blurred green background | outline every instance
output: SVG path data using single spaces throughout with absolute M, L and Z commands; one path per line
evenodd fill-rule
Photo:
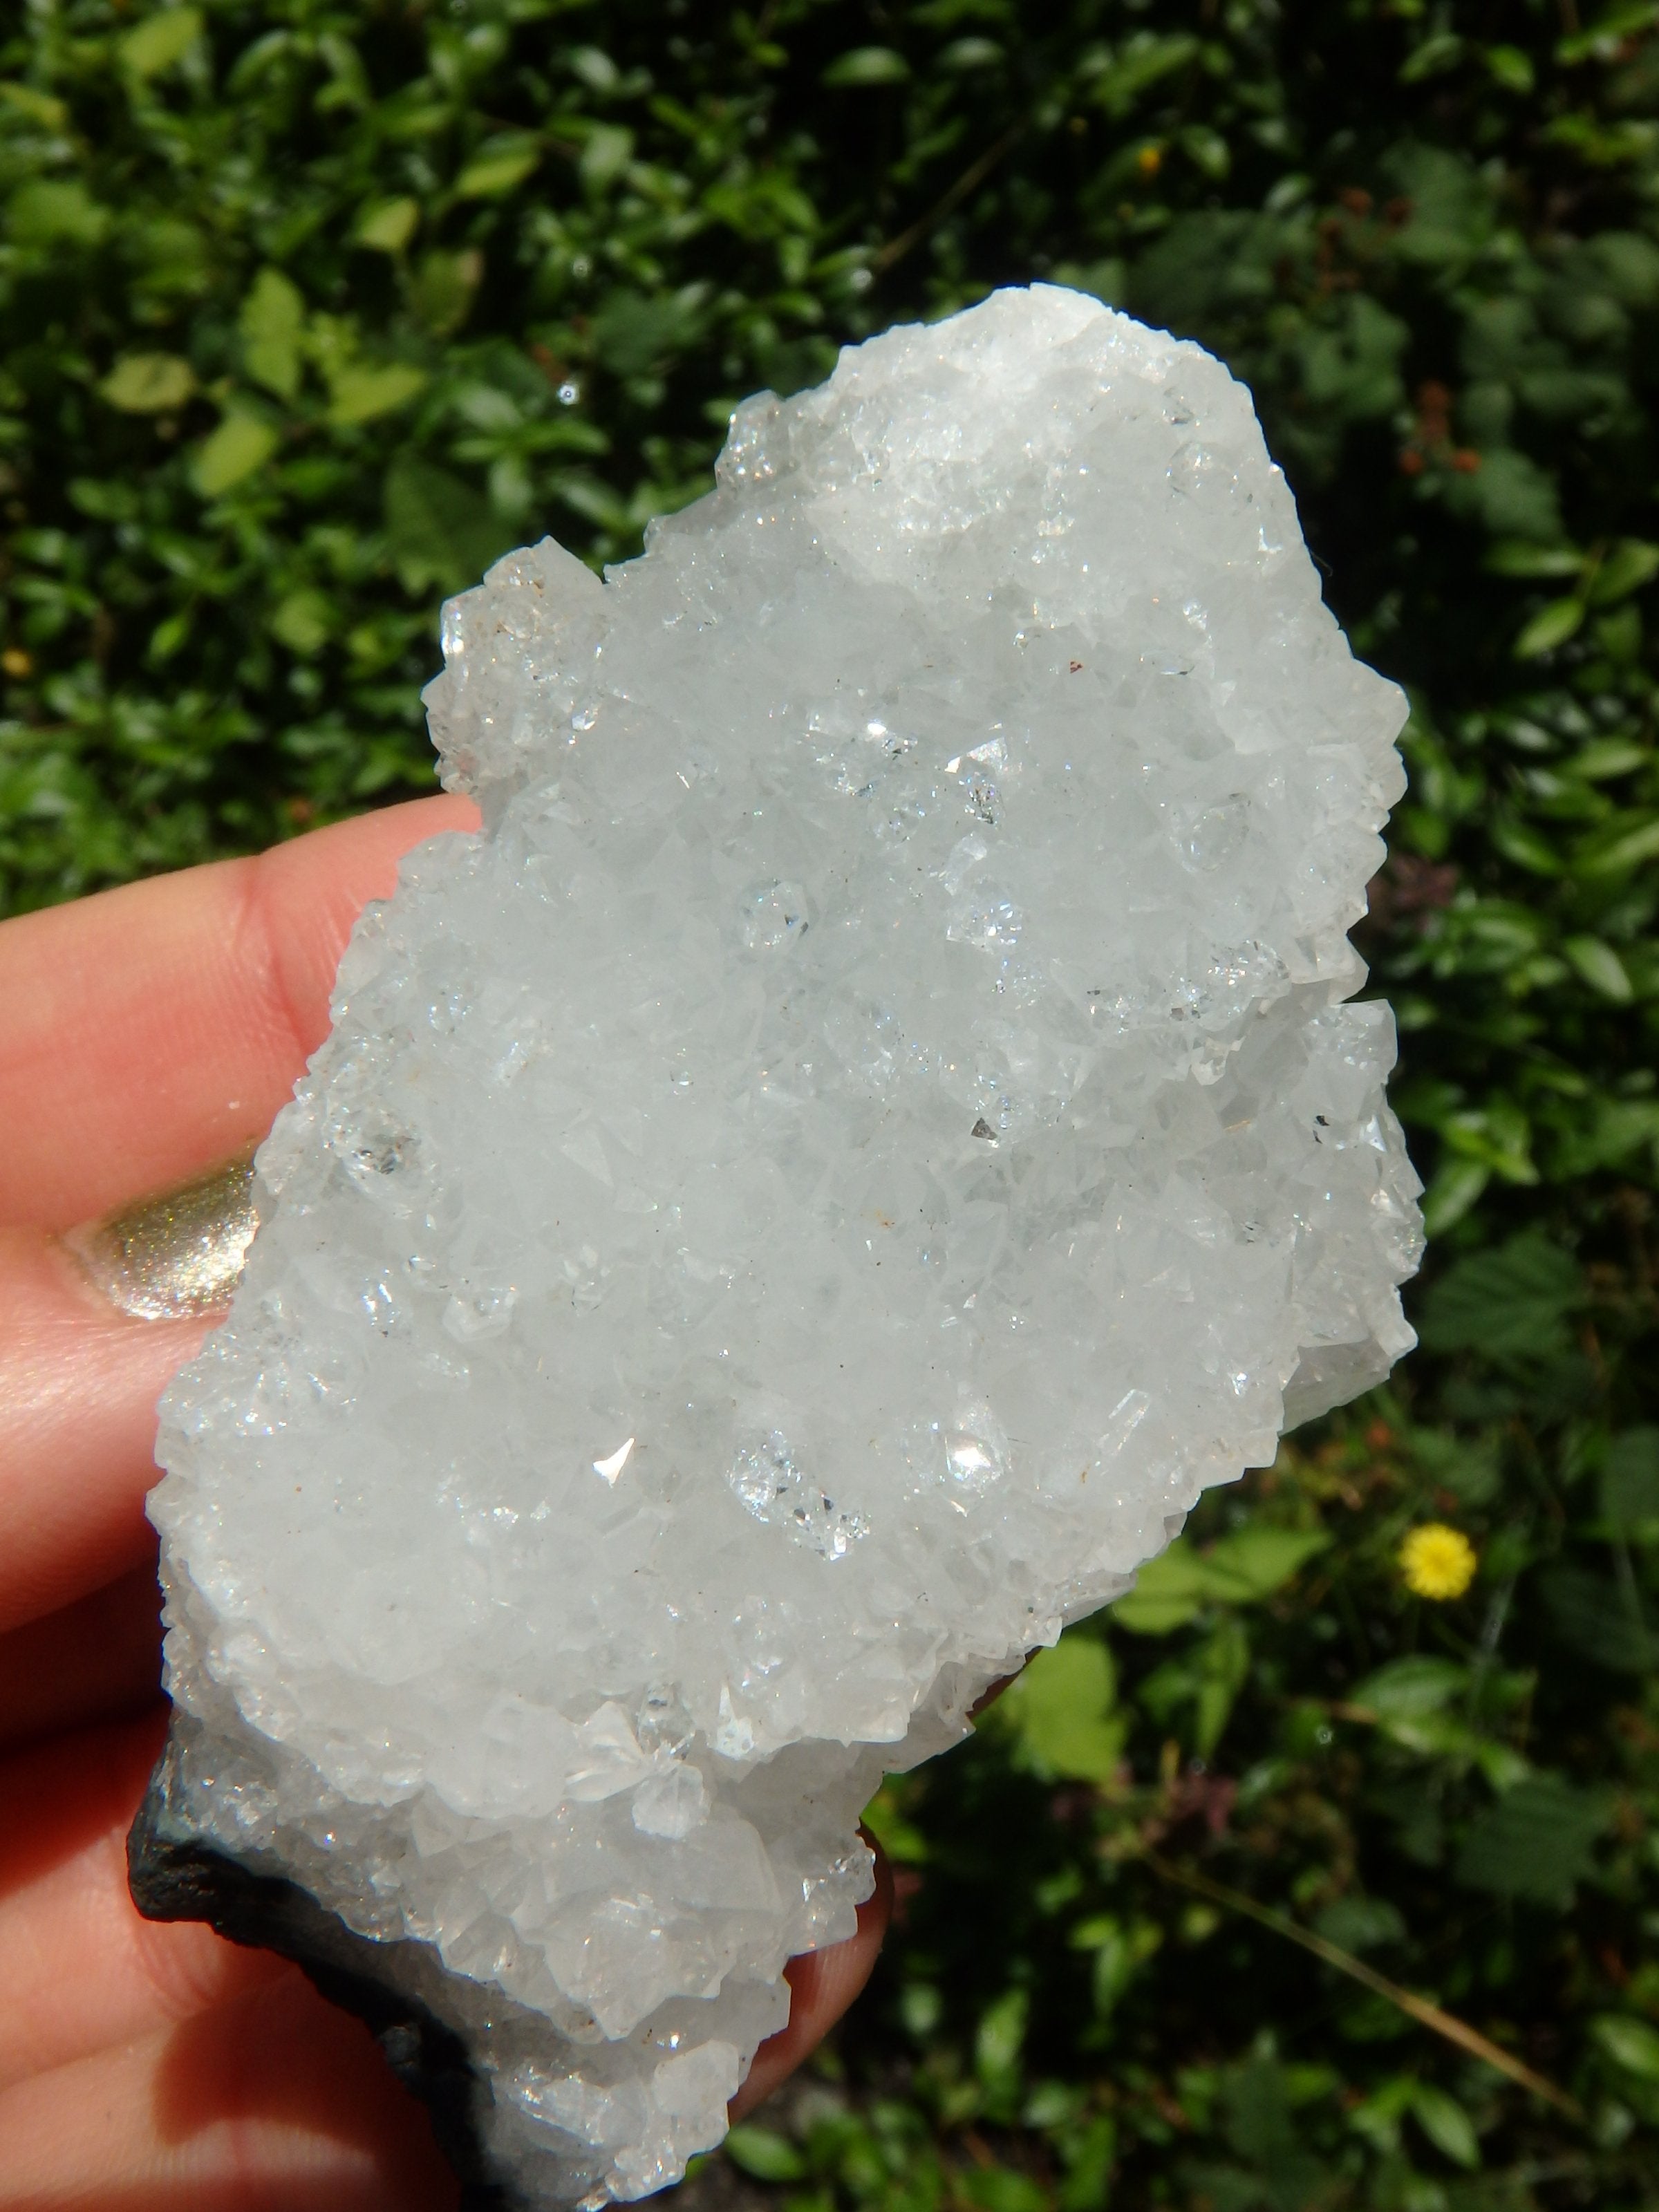
M 1215 348 L 1251 386 L 1337 608 L 1363 653 L 1411 691 L 1410 780 L 1362 944 L 1403 1031 L 1397 1103 L 1429 1188 L 1431 1259 L 1410 1301 L 1424 1343 L 1387 1390 L 1286 1443 L 1275 1468 L 1210 1500 L 1136 1597 L 1037 1662 L 962 1753 L 885 1790 L 872 1816 L 901 1873 L 902 1918 L 878 1978 L 830 2055 L 688 2185 L 692 2197 L 926 2212 L 1637 2207 L 1659 2199 L 1659 1415 L 1655 1413 L 1659 836 L 1651 623 L 1659 583 L 1659 5 L 1422 0 L 773 0 L 749 11 L 681 0 L 27 1 L 0 30 L 1 911 L 265 842 L 432 781 L 417 690 L 435 666 L 437 604 L 507 547 L 549 529 L 596 562 L 634 554 L 647 519 L 699 494 L 735 398 L 819 380 L 841 343 L 1036 276 L 1074 284 Z M 1408 1574 L 1401 1546 L 1423 1526 L 1450 1530 Z

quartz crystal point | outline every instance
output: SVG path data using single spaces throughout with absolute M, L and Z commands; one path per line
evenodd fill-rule
M 132 1842 L 140 1900 L 285 1947 L 376 2022 L 504 2202 L 550 2208 L 649 2193 L 714 2141 L 757 2044 L 787 2018 L 786 1960 L 848 1936 L 872 1875 L 856 1820 L 879 1780 L 957 1741 L 985 1686 L 1126 1588 L 1206 1486 L 1272 1460 L 1280 1429 L 1377 1381 L 1411 1342 L 1395 1291 L 1418 1256 L 1417 1185 L 1384 1097 L 1394 1030 L 1349 944 L 1401 773 L 1401 694 L 1354 660 L 1330 612 L 1244 389 L 1212 358 L 1067 290 L 1040 286 L 848 350 L 823 388 L 739 407 L 709 496 L 651 529 L 646 556 L 599 579 L 550 540 L 509 556 L 445 611 L 445 669 L 426 695 L 447 784 L 477 795 L 484 828 L 423 846 L 359 927 L 340 969 L 332 1031 L 258 1158 L 260 1230 L 230 1316 L 165 1398 L 153 1518 L 162 1534 L 173 1735 Z

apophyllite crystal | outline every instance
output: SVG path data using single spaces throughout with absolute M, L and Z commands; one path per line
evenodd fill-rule
M 1377 1380 L 1410 1342 L 1395 1291 L 1417 1256 L 1416 1184 L 1383 1097 L 1393 1030 L 1348 943 L 1400 772 L 1401 694 L 1354 661 L 1330 613 L 1244 391 L 1215 360 L 1067 291 L 1040 287 L 850 349 L 822 389 L 739 408 L 709 497 L 653 529 L 646 556 L 599 580 L 550 540 L 506 560 L 446 611 L 445 670 L 427 695 L 447 781 L 478 794 L 484 830 L 425 846 L 358 930 L 340 972 L 333 1032 L 258 1158 L 261 1229 L 230 1317 L 165 1400 L 160 1489 L 173 1734 L 133 1843 L 140 1899 L 277 1942 L 364 2011 L 517 2201 L 559 2206 L 649 2192 L 714 2140 L 757 2044 L 787 2017 L 786 1960 L 848 1935 L 872 1875 L 855 1823 L 880 1778 L 954 1741 L 985 1685 L 1123 1589 L 1206 1486 L 1272 1459 L 1280 1428 Z

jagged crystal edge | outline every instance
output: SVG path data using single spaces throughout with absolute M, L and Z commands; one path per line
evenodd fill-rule
M 757 2043 L 787 2016 L 786 1958 L 848 1935 L 872 1877 L 855 1820 L 882 1775 L 946 1747 L 985 1685 L 1126 1587 L 1206 1487 L 1272 1458 L 1280 1429 L 1377 1381 L 1411 1342 L 1395 1290 L 1419 1257 L 1418 1186 L 1384 1096 L 1394 1032 L 1349 943 L 1401 774 L 1401 696 L 1351 658 L 1243 390 L 1212 358 L 1064 290 L 1042 286 L 848 349 L 824 387 L 738 409 L 709 497 L 651 528 L 645 556 L 599 580 L 550 541 L 510 556 L 445 611 L 445 670 L 426 695 L 447 784 L 478 795 L 484 830 L 422 848 L 352 939 L 325 1042 L 258 1158 L 260 1231 L 230 1317 L 163 1400 L 160 1488 L 176 1817 L 229 1858 L 281 1867 L 348 1928 L 422 1961 L 420 2002 L 467 2042 L 489 2154 L 526 2205 L 593 2205 L 659 2188 L 713 2141 Z

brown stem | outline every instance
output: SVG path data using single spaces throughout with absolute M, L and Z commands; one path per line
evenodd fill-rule
M 873 274 L 883 275 L 938 228 L 1013 147 L 1026 129 L 1028 118 L 1021 116 L 977 157 L 925 215 L 878 249 L 869 264 Z
M 1145 1863 L 1161 1878 L 1246 1917 L 1299 1946 L 1389 2002 L 1411 2018 L 1490 2066 L 1574 2119 L 1583 2121 L 1583 2108 L 1565 2092 L 1455 2016 L 1398 1984 L 1348 1952 L 1237 1890 L 1196 1872 L 1178 1867 L 1153 1851 L 1143 1853 Z

